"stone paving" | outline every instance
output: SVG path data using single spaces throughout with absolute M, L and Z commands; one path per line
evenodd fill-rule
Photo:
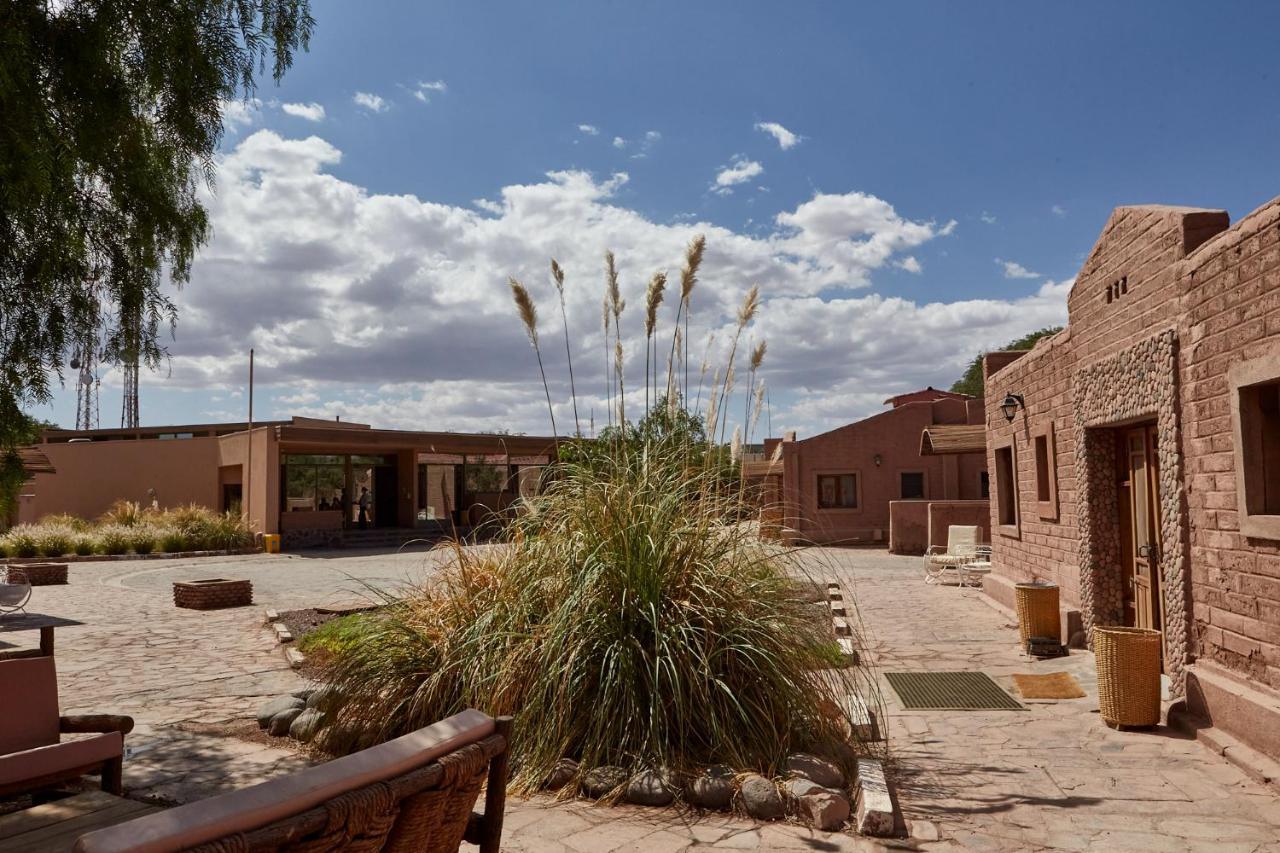
M 1115 733 L 1097 717 L 1092 655 L 1074 650 L 1070 658 L 1038 662 L 1020 656 L 1010 619 L 989 606 L 976 591 L 923 585 L 917 560 L 876 551 L 813 549 L 805 553 L 822 579 L 833 577 L 844 585 L 871 634 L 867 656 L 884 669 L 983 670 L 1009 689 L 1012 672 L 1071 671 L 1090 695 L 1086 699 L 1027 703 L 1027 710 L 994 712 L 904 712 L 886 687 L 884 698 L 900 800 L 914 836 L 888 845 L 923 850 L 1280 851 L 1280 798 L 1198 744 L 1162 728 L 1150 733 Z M 366 583 L 385 589 L 430 572 L 434 557 L 420 553 L 313 552 L 194 560 L 71 564 L 70 586 L 38 588 L 30 609 L 82 621 L 83 625 L 57 629 L 57 654 L 64 713 L 128 713 L 138 721 L 124 775 L 131 793 L 185 802 L 239 787 L 303 766 L 307 757 L 267 743 L 205 734 L 210 727 L 245 724 L 264 700 L 302 686 L 262 625 L 262 609 L 348 604 L 367 599 Z M 509 801 L 504 849 L 529 853 L 758 849 L 881 850 L 886 843 L 786 825 L 759 826 L 723 815 L 693 819 L 672 810 L 609 809 L 539 798 Z M 183 611 L 171 605 L 171 581 L 216 576 L 249 578 L 255 583 L 255 607 L 211 612 Z M 34 644 L 35 636 L 5 634 L 4 643 Z

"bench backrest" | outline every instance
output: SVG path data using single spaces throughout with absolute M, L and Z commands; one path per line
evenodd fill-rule
M 44 656 L 0 661 L 0 754 L 7 754 L 58 743 L 60 738 L 58 691 L 54 657 Z
M 948 555 L 967 556 L 975 554 L 978 546 L 979 526 L 949 525 L 948 530 L 948 540 L 947 551 Z
M 507 742 L 492 718 L 476 710 L 468 710 L 392 741 L 254 786 L 143 817 L 80 837 L 73 848 L 81 853 L 163 853 L 208 845 L 237 850 L 392 849 L 457 850 L 490 762 L 506 752 Z

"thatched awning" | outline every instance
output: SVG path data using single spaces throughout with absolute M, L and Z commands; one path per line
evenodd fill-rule
M 781 459 L 760 460 L 742 461 L 742 476 L 750 478 L 775 475 L 781 476 L 783 472 L 783 465 Z
M 984 425 L 936 425 L 925 428 L 922 433 L 920 452 L 921 456 L 938 455 L 945 455 L 986 452 L 986 431 Z
M 56 470 L 46 454 L 34 446 L 17 448 L 17 452 L 27 476 L 30 477 L 36 474 L 55 474 Z

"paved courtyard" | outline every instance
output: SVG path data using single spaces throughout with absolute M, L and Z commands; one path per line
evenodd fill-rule
M 884 697 L 901 803 L 915 838 L 892 846 L 929 850 L 1280 851 L 1280 798 L 1195 742 L 1163 729 L 1148 733 L 1113 733 L 1098 720 L 1092 655 L 1074 651 L 1070 658 L 1036 663 L 1019 655 L 1011 622 L 972 591 L 921 583 L 918 560 L 873 551 L 812 549 L 806 555 L 818 576 L 838 578 L 858 605 L 871 638 L 865 655 L 883 670 L 981 669 L 1010 689 L 1010 673 L 1070 670 L 1090 694 L 1086 699 L 1027 703 L 1027 710 L 992 712 L 904 712 L 887 688 Z M 221 736 L 214 731 L 231 724 L 249 730 L 254 709 L 267 698 L 303 686 L 262 626 L 262 610 L 357 603 L 369 596 L 365 584 L 386 589 L 429 573 L 434 558 L 423 553 L 318 552 L 195 560 L 72 563 L 69 586 L 37 588 L 31 609 L 84 622 L 57 631 L 57 654 L 64 713 L 127 712 L 138 721 L 124 778 L 132 793 L 185 802 L 248 784 L 305 764 L 303 755 L 267 743 Z M 748 849 L 862 850 L 882 848 L 879 842 L 776 825 L 760 827 L 720 815 L 695 821 L 672 811 L 601 808 L 536 799 L 509 803 L 505 849 L 530 853 L 569 851 Z M 249 578 L 255 583 L 255 607 L 213 612 L 180 611 L 171 604 L 171 581 L 216 576 Z M 35 637 L 6 634 L 5 642 L 32 643 Z

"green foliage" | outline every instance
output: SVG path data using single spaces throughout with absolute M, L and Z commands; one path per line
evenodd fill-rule
M 16 409 L 7 410 L 0 399 L 0 530 L 4 529 L 16 505 L 17 497 L 27 477 L 16 448 L 38 443 L 42 429 L 56 426 L 51 423 L 38 420 Z M 0 367 L 1 377 L 5 368 Z M 0 319 L 0 331 L 4 322 Z M 4 311 L 0 309 L 0 316 L 4 315 Z M 5 381 L 0 378 L 0 385 Z M 1 399 L 4 392 L 0 391 Z
M 161 288 L 162 269 L 178 284 L 187 281 L 196 249 L 208 238 L 208 217 L 197 196 L 200 181 L 212 185 L 214 156 L 223 133 L 222 102 L 253 92 L 255 77 L 270 62 L 277 82 L 308 42 L 313 26 L 308 0 L 71 0 L 60 2 L 0 2 L 0 306 L 0 450 L 18 447 L 8 429 L 28 402 L 49 400 L 52 378 L 61 376 L 68 352 L 85 343 L 109 361 L 136 360 L 156 367 L 164 356 L 157 339 L 161 325 L 174 321 L 175 306 Z M 5 480 L 13 460 L 4 458 Z
M 299 650 L 312 657 L 318 662 L 332 656 L 339 655 L 365 642 L 377 629 L 377 616 L 369 613 L 355 613 L 336 618 L 301 636 L 297 642 Z
M 952 392 L 967 394 L 976 397 L 984 397 L 983 354 L 978 354 L 970 363 L 961 378 L 954 383 L 951 388 Z M 1033 347 L 1037 341 L 1061 331 L 1063 327 L 1057 326 L 1041 329 L 1014 340 L 1001 349 L 1008 351 L 1025 350 Z

